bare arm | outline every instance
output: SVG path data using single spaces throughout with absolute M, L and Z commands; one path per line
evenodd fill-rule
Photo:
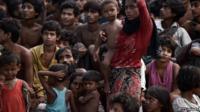
M 37 73 L 39 74 L 38 75 L 41 83 L 46 92 L 47 96 L 47 103 L 51 104 L 52 103 L 53 103 L 56 98 L 56 94 L 53 90 L 48 84 L 45 78 L 46 75 L 47 77 L 48 73 L 49 72 L 42 71 Z
M 91 99 L 95 97 L 94 94 L 90 93 L 92 94 L 87 94 L 89 95 L 79 97 L 79 102 L 81 103 L 85 103 L 89 101 Z
M 29 49 L 22 48 L 23 50 L 21 54 L 21 56 L 24 66 L 23 64 L 24 70 L 25 79 L 29 85 L 32 85 L 33 83 L 33 63 L 31 51 L 27 50 Z
M 78 112 L 77 109 L 77 107 L 76 107 L 73 93 L 70 91 L 68 99 L 69 103 L 70 101 L 71 111 L 74 112 Z
M 178 64 L 174 63 L 173 66 L 173 92 L 178 93 L 179 93 L 178 88 L 176 82 L 176 78 L 180 69 L 180 66 Z

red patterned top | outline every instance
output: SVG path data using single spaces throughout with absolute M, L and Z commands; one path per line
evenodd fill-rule
M 111 66 L 114 68 L 120 68 L 129 67 L 138 68 L 141 66 L 141 62 L 140 62 L 142 57 L 146 52 L 150 41 L 153 29 L 153 24 L 150 16 L 147 9 L 146 5 L 145 0 L 139 0 L 138 5 L 139 10 L 140 14 L 140 25 L 139 30 L 131 35 L 127 35 L 125 32 L 121 31 L 119 34 L 116 47 L 116 51 L 113 56 L 111 63 Z

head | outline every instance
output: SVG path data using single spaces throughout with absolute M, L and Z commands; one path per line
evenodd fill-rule
M 170 112 L 171 110 L 170 95 L 169 93 L 165 88 L 157 86 L 153 86 L 151 87 L 147 90 L 147 91 L 145 95 L 145 101 L 143 105 L 145 112 Z
M 18 22 L 16 20 L 9 18 L 5 18 L 1 20 L 0 21 L 0 44 L 4 44 L 6 42 L 11 41 L 15 43 L 18 41 L 19 37 L 19 32 L 20 28 Z
M 79 42 L 77 43 L 73 46 L 73 51 L 75 55 L 75 59 L 81 58 L 83 56 L 87 53 L 87 49 L 85 45 L 83 43 Z
M 4 51 L 1 53 L 0 60 L 0 65 L 1 63 L 0 70 L 0 74 L 4 76 L 5 77 L 5 81 L 9 81 L 15 79 L 20 69 L 21 64 L 20 63 L 20 58 L 18 57 L 19 56 L 9 51 Z
M 70 65 L 74 64 L 75 60 L 74 62 L 74 58 L 70 47 L 63 47 L 65 48 L 61 48 L 56 52 L 55 57 L 58 63 L 66 64 L 70 64 Z
M 172 19 L 173 21 L 177 21 L 182 17 L 185 15 L 186 10 L 185 8 L 182 0 L 166 0 L 163 4 L 161 9 L 160 10 L 160 14 L 162 19 L 166 20 L 168 19 Z
M 82 80 L 83 82 L 83 87 L 86 92 L 91 92 L 95 90 L 97 90 L 98 84 L 98 83 L 101 79 L 100 73 L 96 71 L 92 70 L 87 71 L 85 74 L 84 72 Z
M 84 6 L 87 2 L 89 0 L 74 0 L 80 11 L 83 11 L 84 10 Z
M 99 20 L 101 15 L 101 11 L 100 4 L 98 2 L 94 1 L 88 1 L 84 6 L 84 11 L 86 14 L 87 23 L 89 24 L 93 24 L 98 23 Z
M 123 5 L 123 9 L 125 13 L 125 20 L 124 25 L 122 30 L 127 34 L 129 35 L 133 34 L 133 33 L 138 31 L 140 26 L 140 22 L 139 15 L 140 15 L 139 10 L 137 6 L 136 0 L 125 0 Z
M 164 0 L 153 0 L 153 1 L 149 3 L 149 9 L 151 14 L 153 14 L 153 17 L 160 17 L 160 12 L 159 12 L 162 7 L 162 4 Z
M 59 37 L 58 44 L 59 48 L 69 47 L 74 44 L 74 39 L 73 41 L 74 36 L 73 33 L 70 32 L 64 29 L 62 29 L 60 35 L 60 39 Z
M 118 3 L 116 1 L 112 0 L 105 0 L 107 1 L 103 1 L 102 5 L 101 3 L 101 8 L 103 16 L 106 18 L 107 18 L 108 21 L 113 21 L 117 19 L 117 17 L 119 10 Z
M 9 15 L 15 18 L 20 18 L 20 12 L 19 14 L 20 5 L 22 2 L 22 0 L 4 0 L 5 4 L 6 2 L 7 10 Z
M 71 89 L 72 91 L 75 96 L 79 94 L 77 93 L 80 93 L 82 90 L 82 82 L 83 74 L 86 72 L 76 72 L 72 73 L 72 74 L 70 78 L 69 87 L 70 91 Z
M 195 94 L 199 94 L 200 92 L 200 68 L 198 67 L 193 66 L 189 65 L 181 67 L 181 69 L 179 71 L 177 78 L 177 85 L 179 89 L 182 93 L 190 91 L 194 93 Z
M 190 0 L 192 13 L 194 18 L 195 19 L 196 19 L 200 18 L 200 0 Z M 199 22 L 200 22 L 200 21 L 199 20 Z
M 177 45 L 174 40 L 168 39 L 161 39 L 159 44 L 158 59 L 163 62 L 168 62 L 171 58 L 172 56 L 173 58 L 175 50 L 177 46 Z
M 44 4 L 43 0 L 22 0 L 22 1 L 19 5 L 20 18 L 22 19 L 26 19 L 27 20 L 37 18 L 37 17 L 42 15 L 44 11 Z
M 67 27 L 74 25 L 76 22 L 78 18 L 79 14 L 79 9 L 75 3 L 74 2 L 70 2 L 66 1 L 68 2 L 64 2 L 61 4 L 60 13 L 60 21 L 63 26 L 69 26 Z
M 139 101 L 137 99 L 126 93 L 121 93 L 117 94 L 113 97 L 112 98 L 110 102 L 111 107 L 109 112 L 138 112 L 139 110 L 140 104 L 139 106 Z
M 59 39 L 61 28 L 60 24 L 56 21 L 50 20 L 51 21 L 46 21 L 43 26 L 41 31 L 43 40 L 43 44 L 47 46 L 56 45 L 56 41 Z
M 70 74 L 69 67 L 68 65 L 60 64 L 54 64 L 56 65 L 52 65 L 49 69 L 49 71 L 56 72 L 63 72 L 64 73 L 64 77 L 63 78 L 51 77 L 48 78 L 48 82 L 50 85 L 59 84 L 57 83 L 62 83 L 66 82 L 69 78 L 71 73 Z

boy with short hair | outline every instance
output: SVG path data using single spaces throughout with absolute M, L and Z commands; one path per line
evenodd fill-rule
M 79 25 L 78 21 L 79 11 L 79 10 L 75 3 L 71 2 L 64 2 L 61 4 L 60 13 L 60 23 L 62 27 L 63 28 L 70 32 L 74 33 L 74 32 Z
M 100 74 L 96 71 L 90 70 L 92 71 L 88 71 L 85 73 L 84 74 L 82 81 L 83 81 L 84 95 L 83 95 L 79 97 L 79 101 L 81 105 L 80 106 L 80 111 L 83 112 L 97 112 L 99 107 L 100 97 L 100 95 L 97 89 L 98 84 L 98 81 L 102 80 L 101 79 Z
M 22 25 L 21 32 L 20 31 L 21 35 L 20 35 L 21 37 L 19 43 L 27 48 L 29 48 L 33 47 L 42 43 L 42 38 L 40 36 L 40 31 L 42 26 L 41 25 L 37 23 L 37 18 L 42 16 L 44 9 L 44 5 L 42 0 L 22 0 L 21 4 L 19 4 L 19 12 L 20 16 L 19 18 Z
M 37 92 L 42 90 L 42 87 L 39 80 L 37 75 L 38 71 L 44 70 L 48 70 L 49 67 L 57 62 L 54 57 L 55 57 L 55 53 L 58 49 L 57 45 L 56 47 L 56 42 L 59 36 L 60 36 L 60 32 L 61 28 L 59 23 L 55 21 L 52 20 L 50 21 L 45 22 L 41 31 L 43 40 L 43 44 L 36 46 L 32 48 L 31 49 L 32 54 L 33 58 L 33 64 L 35 76 L 34 77 L 34 86 Z M 44 95 L 44 93 L 42 92 L 40 92 L 36 95 L 39 97 L 43 97 Z
M 21 60 L 21 69 L 19 73 L 20 73 L 17 77 L 23 80 L 27 81 L 28 84 L 32 85 L 33 78 L 33 74 L 32 57 L 31 52 L 26 48 L 16 43 L 18 41 L 19 37 L 19 30 L 20 28 L 16 21 L 12 19 L 4 18 L 6 19 L 1 20 L 0 23 L 0 44 L 5 48 L 9 50 L 14 53 L 18 54 Z

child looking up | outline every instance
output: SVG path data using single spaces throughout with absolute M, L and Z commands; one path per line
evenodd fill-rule
M 164 87 L 170 92 L 171 92 L 176 89 L 176 85 L 175 80 L 179 69 L 179 65 L 171 61 L 176 44 L 171 40 L 163 40 L 165 39 L 161 40 L 159 48 L 160 50 L 158 58 L 154 60 L 150 63 L 147 66 L 146 72 L 147 76 L 147 82 L 149 87 L 155 85 L 163 86 Z
M 28 112 L 29 110 L 29 95 L 28 90 L 30 90 L 28 84 L 24 81 L 17 78 L 16 77 L 20 69 L 20 61 L 19 57 L 16 54 L 9 52 L 6 53 L 1 55 L 0 58 L 0 74 L 4 76 L 5 78 L 4 84 L 3 84 L 1 92 L 2 92 L 1 96 L 2 104 L 3 102 L 2 108 L 2 112 Z
M 97 112 L 99 107 L 100 97 L 100 95 L 97 89 L 98 83 L 99 80 L 100 82 L 100 74 L 96 71 L 91 71 L 93 70 L 85 72 L 82 80 L 83 82 L 83 89 L 84 95 L 79 97 L 79 102 L 81 103 L 80 108 L 81 112 Z
M 52 65 L 49 69 L 49 71 L 41 71 L 38 73 L 39 75 L 40 80 L 46 92 L 47 96 L 47 102 L 46 111 L 49 112 L 70 112 L 70 108 L 72 111 L 73 112 L 77 112 L 74 101 L 74 98 L 72 92 L 65 87 L 66 81 L 68 79 L 69 75 L 68 66 L 61 64 L 55 64 L 57 65 Z M 48 76 L 48 82 L 46 81 L 45 76 Z

